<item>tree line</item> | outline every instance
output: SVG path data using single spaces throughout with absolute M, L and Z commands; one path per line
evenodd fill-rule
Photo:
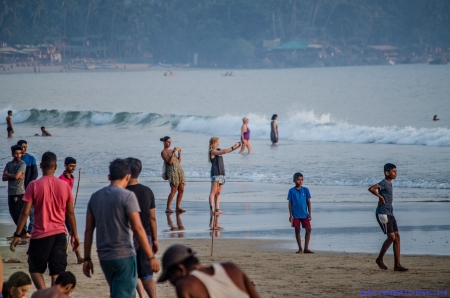
M 252 58 L 255 49 L 260 48 L 262 41 L 280 38 L 281 42 L 295 39 L 338 46 L 389 44 L 396 46 L 420 47 L 433 45 L 450 47 L 450 1 L 443 0 L 244 0 L 0 0 L 0 42 L 11 44 L 38 44 L 50 38 L 61 37 L 85 37 L 91 35 L 102 35 L 104 40 L 110 44 L 125 38 L 130 42 L 130 56 L 140 57 L 147 52 L 153 53 L 155 61 L 181 62 L 190 62 L 195 52 L 204 60 L 209 62 L 235 60 L 241 58 Z

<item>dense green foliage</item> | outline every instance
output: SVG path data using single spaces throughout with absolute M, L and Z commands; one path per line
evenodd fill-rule
M 277 38 L 286 41 L 296 38 L 312 42 L 319 42 L 339 46 L 346 45 L 389 44 L 397 46 L 419 47 L 427 45 L 450 46 L 450 1 L 446 0 L 243 0 L 0 0 L 0 41 L 12 44 L 36 44 L 60 37 L 83 37 L 102 34 L 104 42 L 109 46 L 117 44 L 117 40 L 129 40 L 127 50 L 116 51 L 115 55 L 134 57 L 140 57 L 146 52 L 154 53 L 155 61 L 182 62 L 190 62 L 195 52 L 206 61 L 250 59 L 254 56 L 254 49 L 261 47 L 262 41 Z

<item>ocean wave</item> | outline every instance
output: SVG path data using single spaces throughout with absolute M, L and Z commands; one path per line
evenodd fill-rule
M 450 146 L 450 129 L 441 127 L 437 128 L 422 128 L 389 126 L 385 127 L 375 127 L 350 124 L 346 122 L 333 119 L 330 114 L 317 115 L 312 111 L 304 111 L 300 112 L 293 112 L 278 121 L 279 131 L 279 140 L 301 141 L 352 143 L 396 144 L 403 145 Z M 188 132 L 222 136 L 239 136 L 240 128 L 242 124 L 242 117 L 235 115 L 225 115 L 217 117 L 213 117 L 182 115 L 166 115 L 154 113 L 140 112 L 67 111 L 43 109 L 31 109 L 27 110 L 15 111 L 13 118 L 15 123 L 38 125 L 57 125 L 61 127 L 114 125 L 119 126 L 157 126 L 170 125 L 172 129 L 181 132 Z M 250 120 L 249 126 L 252 139 L 268 139 L 270 134 L 270 120 L 268 116 L 253 114 L 247 115 Z M 6 113 L 6 108 L 0 111 Z

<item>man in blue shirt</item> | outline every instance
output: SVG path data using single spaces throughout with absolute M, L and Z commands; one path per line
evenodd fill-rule
M 293 181 L 296 186 L 290 189 L 287 197 L 290 215 L 289 220 L 291 222 L 291 226 L 295 228 L 295 233 L 298 246 L 299 250 L 295 253 L 314 253 L 309 250 L 309 244 L 311 233 L 311 225 L 310 221 L 312 220 L 311 213 L 312 213 L 311 204 L 310 200 L 311 196 L 308 188 L 302 187 L 303 181 L 303 174 L 296 172 L 293 177 Z M 306 232 L 305 237 L 305 250 L 302 249 L 300 231 L 302 225 Z

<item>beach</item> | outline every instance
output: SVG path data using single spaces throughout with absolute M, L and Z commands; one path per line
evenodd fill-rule
M 204 266 L 214 263 L 231 261 L 237 264 L 249 277 L 254 283 L 261 297 L 360 297 L 360 290 L 433 290 L 450 291 L 450 256 L 402 256 L 402 264 L 411 270 L 407 272 L 393 272 L 393 256 L 387 256 L 385 262 L 389 268 L 388 272 L 378 268 L 374 261 L 377 255 L 371 254 L 334 253 L 316 251 L 315 254 L 299 255 L 290 250 L 280 247 L 280 241 L 266 240 L 220 239 L 214 239 L 214 253 L 211 258 L 211 239 L 173 239 L 160 241 L 160 253 L 156 256 L 161 257 L 161 253 L 171 244 L 179 243 L 191 246 Z M 108 297 L 109 289 L 102 273 L 95 253 L 93 253 L 94 269 L 94 276 L 89 279 L 83 275 L 81 265 L 77 265 L 74 253 L 69 253 L 67 270 L 73 272 L 77 278 L 77 285 L 71 297 Z M 3 258 L 15 257 L 20 259 L 21 263 L 15 264 L 4 264 L 5 277 L 19 270 L 27 271 L 26 255 L 24 246 L 18 246 L 14 255 L 7 247 L 1 247 L 0 252 Z M 157 285 L 157 297 L 174 297 L 175 293 L 173 287 L 166 283 Z M 32 285 L 31 292 L 35 289 Z
M 238 70 L 235 77 L 221 77 L 222 70 L 184 70 L 176 77 L 162 77 L 163 71 L 103 71 L 63 73 L 19 73 L 1 76 L 0 125 L 5 128 L 6 111 L 12 110 L 15 135 L 10 139 L 0 134 L 0 163 L 2 167 L 11 160 L 10 147 L 22 138 L 28 141 L 28 150 L 39 162 L 43 153 L 49 150 L 58 156 L 56 176 L 62 174 L 64 157 L 70 156 L 77 159 L 76 186 L 80 169 L 81 180 L 75 212 L 80 240 L 84 238 L 86 207 L 91 195 L 108 184 L 108 164 L 115 158 L 135 157 L 142 161 L 143 167 L 139 180 L 154 191 L 161 253 L 169 243 L 186 243 L 193 246 L 205 264 L 230 260 L 236 262 L 252 279 L 263 297 L 359 297 L 360 290 L 448 290 L 450 223 L 450 153 L 450 107 L 448 103 L 450 66 L 409 65 L 403 66 L 355 67 L 320 69 Z M 394 212 L 401 236 L 402 264 L 411 270 L 405 273 L 393 272 L 392 248 L 388 250 L 385 263 L 391 269 L 384 273 L 374 262 L 385 237 L 374 217 L 378 199 L 367 191 L 368 187 L 383 180 L 383 165 L 389 162 L 397 165 L 398 175 L 394 182 Z M 212 136 L 219 136 L 221 148 L 230 148 L 237 140 L 244 115 L 250 119 L 252 154 L 231 153 L 224 156 L 227 179 L 222 191 L 220 209 L 226 212 L 219 217 L 220 230 L 216 234 L 214 258 L 209 257 L 211 220 L 208 203 L 211 165 L 206 161 L 208 141 Z M 312 194 L 312 233 L 310 247 L 315 255 L 298 255 L 293 229 L 288 221 L 287 193 L 293 185 L 292 176 L 296 171 L 304 174 L 304 185 Z M 186 186 L 181 206 L 188 211 L 180 215 L 164 213 L 169 184 L 161 178 L 161 151 L 163 147 L 159 139 L 170 135 L 173 145 L 183 149 L 182 165 L 186 179 Z M 86 279 L 75 263 L 74 253 L 69 253 L 69 269 L 81 280 L 72 297 L 107 297 L 108 289 L 95 257 L 95 279 Z M 8 211 L 6 182 L 0 185 L 0 251 L 4 259 L 12 257 L 6 239 L 15 230 Z M 269 137 L 272 113 L 278 113 L 279 146 L 272 146 Z M 5 264 L 6 275 L 21 268 L 27 269 L 25 246 L 17 248 L 21 264 Z M 173 289 L 166 284 L 158 287 L 159 297 L 174 297 Z M 33 137 L 43 125 L 54 137 Z M 434 114 L 439 114 L 441 121 L 431 121 Z

